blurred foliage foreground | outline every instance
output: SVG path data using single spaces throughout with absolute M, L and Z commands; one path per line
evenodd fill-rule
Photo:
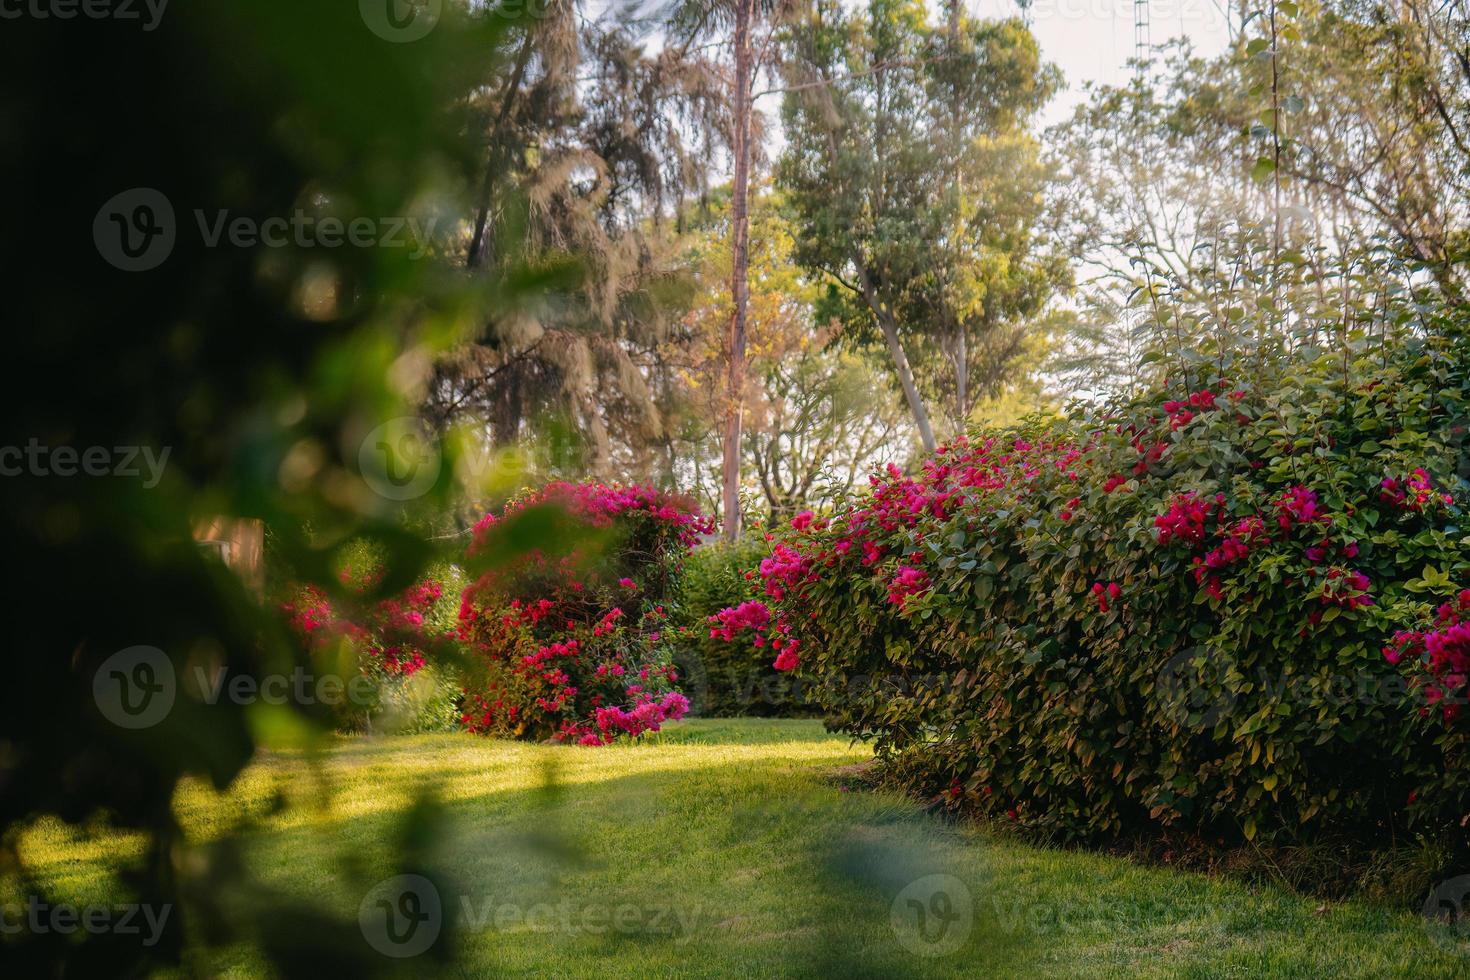
M 121 872 L 120 890 L 141 907 L 167 911 L 151 944 L 119 928 L 7 929 L 0 941 L 7 976 L 136 975 L 184 958 L 187 948 L 254 936 L 282 975 L 314 974 L 329 965 L 364 976 L 392 965 L 363 942 L 357 925 L 248 878 L 228 832 L 206 850 L 185 852 L 172 804 L 179 781 L 192 774 L 226 787 L 267 740 L 310 745 L 328 726 L 321 705 L 294 698 L 203 696 L 192 679 L 291 677 L 314 667 L 257 595 L 192 540 L 195 526 L 223 520 L 263 521 L 277 555 L 342 602 L 370 603 L 405 588 L 437 554 L 407 527 L 448 500 L 459 462 L 451 444 L 429 469 L 403 469 L 403 423 L 436 351 L 551 295 L 576 269 L 543 267 L 472 281 L 436 259 L 442 213 L 463 208 L 482 149 L 463 139 L 465 105 L 527 14 L 496 10 L 465 20 L 438 2 L 416 12 L 360 4 L 265 0 L 172 7 L 145 22 L 118 17 L 28 17 L 6 20 L 0 59 L 0 163 L 14 203 L 3 249 L 15 369 L 4 387 L 3 552 L 14 568 L 12 670 L 0 699 L 0 866 L 8 896 L 55 906 L 18 843 L 20 830 L 43 817 L 141 832 L 145 845 Z M 351 593 L 332 575 L 338 548 L 367 539 L 384 552 L 387 572 L 368 592 Z M 395 865 L 410 871 L 426 834 L 426 808 L 410 808 L 393 851 Z M 507 549 L 556 533 L 553 517 L 535 514 Z M 346 858 L 332 873 L 350 881 L 356 865 Z M 148 717 L 161 700 L 174 702 L 164 718 Z

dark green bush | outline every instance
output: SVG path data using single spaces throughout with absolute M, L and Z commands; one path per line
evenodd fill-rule
M 710 616 L 758 596 L 760 583 L 749 578 L 768 548 L 763 534 L 751 532 L 731 544 L 716 541 L 698 548 L 686 561 L 670 614 L 678 627 L 680 672 L 694 713 L 709 716 L 778 716 L 811 715 L 818 710 L 805 681 L 774 670 L 768 646 L 756 647 L 743 639 L 734 642 L 710 635 Z

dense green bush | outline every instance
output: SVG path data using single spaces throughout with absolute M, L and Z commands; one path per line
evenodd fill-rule
M 1356 353 L 1204 360 L 1160 391 L 943 448 L 913 479 L 891 467 L 866 493 L 828 519 L 806 520 L 782 534 L 760 570 L 784 664 L 814 682 L 840 729 L 873 741 L 891 776 L 911 788 L 1067 838 L 1099 838 L 1160 826 L 1230 838 L 1292 840 L 1329 832 L 1380 840 L 1411 824 L 1428 831 L 1459 824 L 1468 806 L 1461 675 L 1436 697 L 1422 679 L 1428 654 L 1392 662 L 1383 649 L 1470 583 L 1470 550 L 1459 526 L 1464 493 L 1467 349 L 1442 323 L 1431 342 L 1412 336 Z
M 811 714 L 818 708 L 807 694 L 802 679 L 774 670 L 768 648 L 745 642 L 732 642 L 714 634 L 710 620 L 721 610 L 757 598 L 761 589 L 751 573 L 768 549 L 763 532 L 747 533 L 732 544 L 721 542 L 706 544 L 695 550 L 685 563 L 671 612 L 679 640 L 678 662 L 693 713 L 711 716 L 786 716 Z

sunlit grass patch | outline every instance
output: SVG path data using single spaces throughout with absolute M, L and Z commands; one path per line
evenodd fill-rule
M 190 783 L 176 798 L 175 811 L 192 845 L 202 846 L 247 820 L 246 861 L 260 881 L 354 919 L 369 888 L 403 870 L 389 864 L 405 816 L 421 797 L 434 800 L 431 839 L 417 842 L 441 900 L 447 941 L 460 954 L 466 976 L 681 976 L 1271 975 L 1451 976 L 1467 964 L 1436 947 L 1414 914 L 1365 903 L 1327 903 L 1268 887 L 1144 866 L 1111 856 L 1040 848 L 934 820 L 900 797 L 850 788 L 837 772 L 866 758 L 866 751 L 808 721 L 701 720 L 682 723 L 640 743 L 589 749 L 493 741 L 452 735 L 340 740 L 326 754 L 268 753 L 224 794 Z M 21 838 L 22 855 L 48 886 L 75 902 L 111 901 L 121 892 L 116 870 L 138 852 L 130 835 L 81 832 L 50 821 L 32 826 Z M 254 950 L 242 946 L 223 951 L 205 972 L 250 976 L 262 969 Z M 405 974 L 430 972 L 431 960 L 405 959 Z

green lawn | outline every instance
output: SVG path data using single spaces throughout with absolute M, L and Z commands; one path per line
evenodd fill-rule
M 432 792 L 440 802 L 442 824 L 428 845 L 444 908 L 465 966 L 456 976 L 648 977 L 1086 975 L 1092 976 L 1463 975 L 1470 962 L 1438 950 L 1415 915 L 1364 904 L 1320 902 L 1276 890 L 1131 864 L 1117 858 L 1036 848 L 932 820 L 896 796 L 844 790 L 837 771 L 866 755 L 807 721 L 690 721 L 638 745 L 593 749 L 537 746 L 447 735 L 339 741 L 324 759 L 280 752 L 263 758 L 224 796 L 198 785 L 184 790 L 175 807 L 192 841 L 206 841 L 242 819 L 250 819 L 249 862 L 265 881 L 355 917 L 369 884 L 396 872 L 382 858 L 418 792 Z M 21 852 L 48 885 L 78 904 L 115 899 L 113 869 L 139 846 L 134 838 L 77 834 L 45 822 L 22 836 Z M 253 951 L 236 947 L 201 973 L 258 976 Z M 928 917 L 919 936 L 912 898 Z M 411 972 L 427 973 L 423 959 L 405 961 Z

